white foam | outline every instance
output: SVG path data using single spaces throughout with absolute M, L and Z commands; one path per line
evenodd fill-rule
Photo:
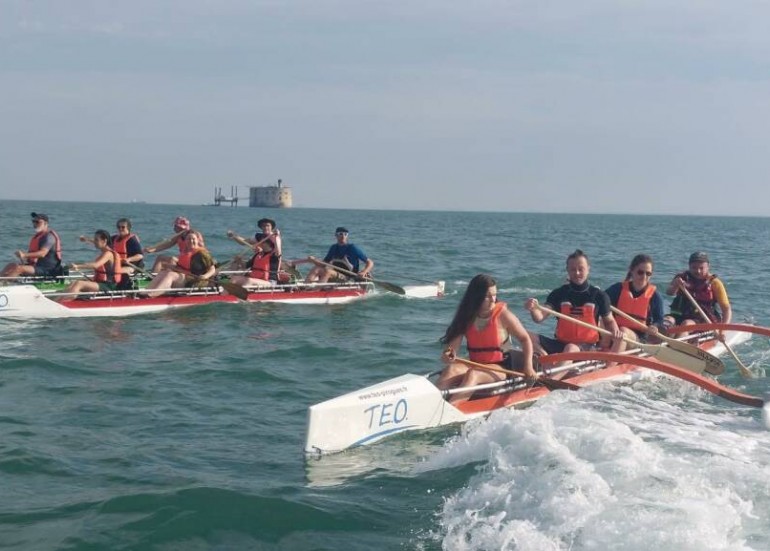
M 431 470 L 483 461 L 478 474 L 470 480 L 467 487 L 446 499 L 441 516 L 444 549 L 627 549 L 729 550 L 770 548 L 770 433 L 757 430 L 757 421 L 748 410 L 715 403 L 710 396 L 681 382 L 664 379 L 634 388 L 604 385 L 577 393 L 555 392 L 528 409 L 499 411 L 485 421 L 474 423 L 420 467 Z

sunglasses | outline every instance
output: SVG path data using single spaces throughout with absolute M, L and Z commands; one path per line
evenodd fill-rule
M 349 234 L 346 232 L 338 232 L 334 235 L 339 236 L 346 236 Z
M 117 229 L 128 229 L 128 226 L 124 225 L 119 225 L 118 224 Z
M 644 275 L 648 277 L 651 277 L 653 274 L 653 272 L 649 271 L 642 270 L 640 269 L 641 270 L 636 270 L 636 274 L 641 276 Z

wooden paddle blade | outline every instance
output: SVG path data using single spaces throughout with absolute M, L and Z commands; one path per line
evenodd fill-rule
M 248 290 L 244 287 L 235 283 L 227 281 L 220 281 L 216 283 L 223 288 L 230 294 L 236 297 L 241 300 L 248 301 Z
M 370 280 L 376 285 L 374 286 L 379 286 L 393 293 L 401 295 L 406 295 L 406 290 L 402 287 L 399 286 L 392 283 L 375 280 Z M 360 281 L 367 281 L 365 278 Z
M 706 351 L 701 349 L 696 346 L 686 342 L 678 341 L 674 339 L 666 340 L 667 347 L 700 359 L 705 362 L 705 371 L 710 374 L 715 375 L 719 375 L 724 372 L 725 366 L 721 359 Z
M 681 352 L 667 346 L 657 345 L 641 344 L 640 347 L 643 351 L 663 362 L 671 364 L 695 373 L 702 374 L 706 368 L 706 362 L 702 359 Z

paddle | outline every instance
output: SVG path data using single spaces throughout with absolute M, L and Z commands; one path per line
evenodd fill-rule
M 230 236 L 230 231 L 227 237 L 245 246 L 243 247 L 245 248 L 230 260 L 218 267 L 220 271 L 231 264 L 245 252 L 255 252 L 255 249 L 273 237 L 276 234 L 271 234 L 253 244 L 249 243 L 246 239 L 234 233 Z
M 335 265 L 324 262 L 313 257 L 309 257 L 313 263 L 316 263 L 333 269 L 341 273 L 352 277 L 360 281 L 370 281 L 377 286 L 380 286 L 389 291 L 401 295 L 406 295 L 405 289 L 399 286 L 389 282 L 362 277 L 358 274 Z
M 765 407 L 765 402 L 761 398 L 745 394 L 720 384 L 715 380 L 665 362 L 644 357 L 598 351 L 559 353 L 541 357 L 541 363 L 552 363 L 568 361 L 578 361 L 593 360 L 631 364 L 662 372 L 694 384 L 715 395 L 727 400 L 743 405 L 760 408 Z
M 666 343 L 671 348 L 700 359 L 706 362 L 705 371 L 713 375 L 719 375 L 724 372 L 725 367 L 723 362 L 715 356 L 689 343 L 683 342 L 667 336 L 659 332 L 651 334 L 655 337 Z M 611 306 L 612 312 L 624 318 L 635 323 L 638 327 L 646 331 L 650 328 L 645 324 L 614 306 Z
M 725 337 L 721 332 L 717 331 L 717 336 L 720 341 L 725 347 L 728 352 L 733 358 L 738 366 L 741 375 L 747 378 L 753 378 L 754 376 L 752 372 L 747 368 L 732 348 L 726 341 Z M 705 312 L 700 305 L 690 293 L 683 284 L 679 286 L 680 290 L 689 301 L 706 323 L 711 323 L 712 321 Z
M 644 352 L 652 356 L 658 357 L 663 361 L 675 364 L 694 372 L 701 373 L 706 369 L 707 365 L 703 359 L 697 358 L 665 346 L 642 343 L 624 336 L 622 340 L 639 348 Z M 539 306 L 540 309 L 556 317 L 596 331 L 604 335 L 614 338 L 614 335 L 610 331 L 574 318 L 543 306 Z
M 193 274 L 190 274 L 198 280 L 208 282 L 208 283 L 220 286 L 230 294 L 241 300 L 248 301 L 248 291 L 245 287 L 229 281 L 223 281 L 212 278 L 202 278 Z M 153 277 L 151 273 L 129 262 L 126 262 L 127 265 L 144 274 Z M 171 268 L 174 271 L 187 275 L 187 271 L 183 272 L 177 269 Z
M 478 363 L 465 358 L 455 357 L 454 360 L 474 368 L 512 375 L 525 379 L 528 377 L 523 373 L 518 371 L 502 368 L 496 365 Z M 559 389 L 576 390 L 580 390 L 580 386 L 567 382 L 541 375 L 536 380 L 551 390 Z

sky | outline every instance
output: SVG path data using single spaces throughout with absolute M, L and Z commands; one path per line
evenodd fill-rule
M 769 215 L 770 192 L 765 181 L 770 172 L 770 3 L 758 1 L 668 0 L 623 1 L 455 0 L 133 0 L 129 2 L 61 0 L 0 0 L 0 198 L 198 204 L 212 201 L 215 186 L 247 196 L 249 186 L 273 184 L 279 179 L 292 188 L 295 206 L 329 208 L 672 214 Z

